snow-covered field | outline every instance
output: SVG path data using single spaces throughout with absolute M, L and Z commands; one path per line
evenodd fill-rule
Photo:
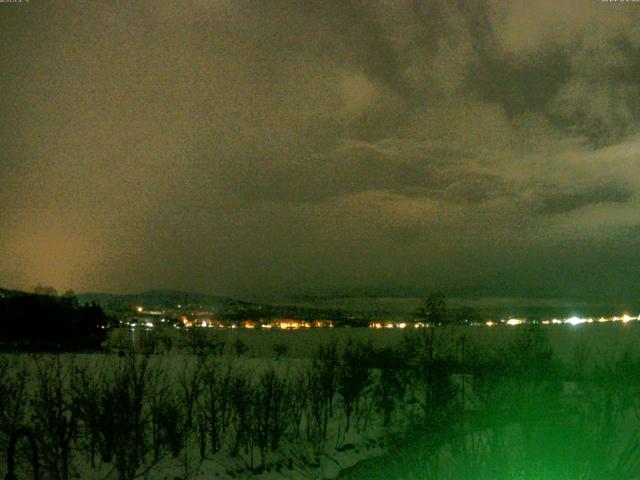
M 561 419 L 573 419 L 567 428 L 586 419 L 598 426 L 606 409 L 620 417 L 608 426 L 627 436 L 637 433 L 637 395 L 640 382 L 635 339 L 640 331 L 637 325 L 552 326 L 530 336 L 520 327 L 481 328 L 475 327 L 439 331 L 435 342 L 421 344 L 423 350 L 411 350 L 399 330 L 343 329 L 255 332 L 249 331 L 215 332 L 213 339 L 222 340 L 226 348 L 215 353 L 205 349 L 194 355 L 188 345 L 173 341 L 168 352 L 154 354 L 126 353 L 43 355 L 0 355 L 0 450 L 6 452 L 10 432 L 26 425 L 37 441 L 43 478 L 186 480 L 218 478 L 299 479 L 361 478 L 371 474 L 353 465 L 376 465 L 374 458 L 381 457 L 387 466 L 407 469 L 420 458 L 414 469 L 428 468 L 435 451 L 459 474 L 471 460 L 486 463 L 506 454 L 488 440 L 496 438 L 492 425 L 468 427 L 491 412 L 502 412 L 495 425 L 514 425 L 502 440 L 523 446 L 525 435 L 519 427 L 524 411 L 543 412 L 561 406 Z M 442 440 L 440 448 L 427 455 L 419 447 L 434 419 L 456 429 L 458 441 Z M 19 442 L 18 469 L 24 478 L 31 478 L 25 439 Z M 4 452 L 0 461 L 0 476 L 5 477 L 7 468 Z M 239 356 L 234 348 L 239 339 L 248 348 Z M 414 332 L 414 339 L 429 341 L 421 332 Z M 556 353 L 556 359 L 546 358 L 548 347 Z M 276 344 L 288 347 L 276 357 Z M 599 445 L 609 449 L 612 443 L 605 438 Z M 450 453 L 465 451 L 465 458 Z M 508 454 L 520 455 L 515 447 Z M 392 354 L 389 347 L 401 347 Z

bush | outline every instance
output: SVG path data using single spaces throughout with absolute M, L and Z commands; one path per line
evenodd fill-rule
M 57 480 L 66 480 L 70 478 L 72 468 L 70 464 L 72 444 L 76 437 L 79 413 L 78 404 L 75 402 L 68 382 L 75 383 L 75 378 L 68 378 L 66 373 L 61 364 L 60 357 L 57 356 L 50 360 L 36 359 L 36 378 L 37 384 L 35 397 L 32 406 L 32 417 L 31 421 L 34 433 L 40 445 L 39 450 L 42 454 L 45 470 L 50 478 Z
M 151 408 L 152 439 L 154 460 L 159 460 L 166 451 L 175 458 L 179 456 L 185 446 L 188 435 L 189 426 L 179 397 L 175 393 L 167 389 L 152 399 Z
M 273 352 L 276 354 L 276 358 L 279 359 L 288 352 L 289 346 L 285 343 L 275 343 L 272 347 Z
M 0 358 L 0 451 L 7 451 L 9 437 L 24 424 L 26 413 L 27 394 L 26 389 L 27 372 L 24 367 L 11 363 L 5 358 Z
M 233 348 L 237 356 L 239 357 L 245 354 L 249 349 L 248 345 L 238 338 L 233 344 Z
M 232 411 L 231 406 L 231 386 L 234 378 L 233 374 L 232 365 L 228 364 L 224 370 L 220 368 L 218 360 L 209 360 L 205 363 L 204 372 L 204 387 L 201 410 L 203 420 L 206 425 L 202 424 L 201 433 L 202 436 L 208 436 L 210 447 L 210 451 L 213 455 L 221 448 L 222 442 L 222 436 L 228 427 Z M 204 456 L 205 450 L 204 444 L 206 440 L 201 439 L 201 456 Z
M 260 451 L 262 465 L 265 465 L 268 450 L 277 450 L 281 439 L 287 428 L 290 419 L 289 412 L 290 386 L 286 381 L 278 376 L 271 367 L 262 373 L 255 389 L 255 401 L 253 405 L 253 414 L 255 442 Z
M 253 451 L 253 442 L 254 438 L 252 429 L 253 425 L 251 416 L 252 414 L 252 402 L 255 393 L 252 384 L 246 375 L 239 375 L 237 374 L 233 376 L 229 385 L 229 394 L 233 415 L 232 419 L 234 430 L 233 434 L 234 438 L 230 452 L 232 456 L 237 456 L 241 449 L 252 455 Z M 253 456 L 250 463 L 253 465 Z
M 108 380 L 103 383 L 97 405 L 100 409 L 99 415 L 101 428 L 101 455 L 104 461 L 109 463 L 113 460 L 118 480 L 132 480 L 144 463 L 150 447 L 146 434 L 147 426 L 149 422 L 147 403 L 149 396 L 154 397 L 157 392 L 151 391 L 151 383 L 154 379 L 153 372 L 148 371 L 148 356 L 139 357 L 130 353 L 120 360 L 113 373 L 113 379 Z
M 372 366 L 380 372 L 376 382 L 374 391 L 376 406 L 383 415 L 383 425 L 387 427 L 390 423 L 392 414 L 398 404 L 402 403 L 405 397 L 408 379 L 406 359 L 402 355 L 400 351 L 392 348 L 385 348 L 375 351 L 372 355 Z
M 350 427 L 351 418 L 354 412 L 357 416 L 360 399 L 366 389 L 371 383 L 371 369 L 370 365 L 371 357 L 371 347 L 349 340 L 342 351 L 337 372 L 337 390 L 342 400 L 346 418 L 346 424 L 345 431 L 349 431 Z
M 339 363 L 338 349 L 336 343 L 332 343 L 318 348 L 316 357 L 307 373 L 308 396 L 309 404 L 307 415 L 307 438 L 315 443 L 317 449 L 322 449 L 327 436 L 327 428 L 329 420 L 333 415 L 333 402 L 337 389 L 337 374 Z

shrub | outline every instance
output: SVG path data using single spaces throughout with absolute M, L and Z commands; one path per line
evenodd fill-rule
M 6 452 L 9 437 L 23 425 L 26 414 L 26 407 L 27 397 L 26 388 L 27 373 L 24 367 L 11 363 L 5 358 L 0 358 L 0 449 Z
M 233 348 L 237 356 L 239 357 L 245 354 L 249 349 L 248 345 L 238 338 L 233 344 Z
M 255 390 L 255 400 L 253 404 L 253 420 L 254 424 L 252 431 L 255 437 L 255 443 L 260 450 L 262 466 L 265 465 L 268 450 L 276 450 L 287 427 L 290 419 L 288 411 L 290 392 L 288 383 L 277 375 L 273 368 L 269 368 L 261 374 Z
M 392 414 L 395 409 L 397 404 L 402 402 L 405 396 L 407 385 L 407 365 L 406 360 L 397 349 L 390 348 L 383 348 L 373 353 L 372 358 L 372 366 L 380 372 L 376 382 L 374 391 L 376 406 L 383 415 L 383 425 L 387 427 L 390 423 Z
M 113 461 L 118 480 L 130 480 L 135 477 L 140 467 L 144 464 L 149 448 L 149 443 L 146 437 L 146 431 L 149 420 L 147 415 L 146 402 L 149 395 L 153 396 L 155 392 L 150 391 L 150 384 L 153 380 L 153 374 L 148 370 L 148 356 L 140 357 L 130 353 L 120 360 L 113 373 L 113 378 L 106 381 L 102 385 L 100 399 L 97 406 L 101 408 L 100 415 L 102 455 L 104 461 L 109 462 Z
M 276 358 L 279 359 L 288 352 L 289 346 L 285 343 L 275 343 L 272 347 L 273 352 L 276 354 Z
M 345 431 L 349 431 L 352 414 L 358 413 L 359 401 L 365 390 L 371 383 L 371 369 L 370 365 L 371 355 L 371 348 L 359 343 L 349 340 L 342 351 L 337 371 L 337 390 L 342 400 L 346 418 L 346 424 Z
M 74 382 L 75 379 L 69 379 L 61 363 L 59 355 L 51 359 L 36 359 L 36 391 L 32 406 L 32 420 L 33 430 L 39 444 L 45 470 L 49 478 L 56 480 L 67 480 L 71 473 L 71 447 L 77 431 L 79 411 L 78 405 L 71 396 L 71 390 L 67 382 Z
M 251 403 L 254 397 L 254 390 L 252 384 L 246 375 L 241 375 L 235 374 L 231 380 L 229 387 L 230 404 L 233 412 L 233 417 L 234 437 L 230 453 L 235 457 L 243 447 L 246 453 L 253 453 L 253 446 L 252 423 L 251 419 L 252 411 L 252 407 Z
M 206 361 L 204 369 L 204 388 L 202 400 L 203 404 L 201 410 L 206 427 L 202 426 L 202 434 L 206 430 L 210 445 L 210 450 L 212 454 L 216 453 L 220 448 L 222 444 L 222 436 L 225 432 L 229 423 L 232 411 L 231 405 L 232 403 L 232 385 L 234 377 L 231 362 L 224 369 L 220 368 L 218 359 Z M 201 448 L 201 455 L 204 456 L 204 448 Z

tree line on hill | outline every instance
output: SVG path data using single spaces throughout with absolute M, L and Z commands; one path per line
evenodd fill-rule
M 0 296 L 0 348 L 5 350 L 48 351 L 74 351 L 99 349 L 101 344 L 106 338 L 106 330 L 111 321 L 101 307 L 95 304 L 80 304 L 70 291 L 58 297 L 53 290 L 45 292 L 38 287 L 35 294 L 16 292 Z

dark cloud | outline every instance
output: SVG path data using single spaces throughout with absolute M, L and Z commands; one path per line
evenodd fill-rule
M 556 95 L 549 111 L 552 118 L 560 125 L 567 129 L 587 136 L 596 148 L 609 145 L 637 131 L 637 125 L 640 118 L 640 78 L 638 74 L 638 49 L 633 47 L 628 39 L 610 38 L 597 46 L 592 45 L 579 47 L 572 51 L 574 73 L 571 79 Z
M 416 96 L 411 86 L 403 77 L 401 61 L 393 45 L 376 20 L 371 2 L 363 2 L 355 0 L 314 0 L 307 2 L 294 3 L 288 2 L 265 2 L 261 5 L 250 3 L 246 5 L 247 10 L 257 8 L 267 18 L 293 19 L 304 18 L 306 28 L 310 31 L 318 30 L 320 34 L 324 32 L 329 35 L 329 41 L 320 35 L 313 35 L 325 46 L 332 45 L 332 51 L 343 57 L 337 61 L 344 61 L 345 57 L 355 63 L 365 75 L 389 88 L 410 101 Z M 298 40 L 297 36 L 288 40 Z
M 574 186 L 568 188 L 567 191 L 553 191 L 542 195 L 539 212 L 546 215 L 567 213 L 587 206 L 608 203 L 616 203 L 621 204 L 629 202 L 633 196 L 634 192 L 625 185 L 607 184 L 596 186 L 578 189 Z
M 481 63 L 471 66 L 467 82 L 470 89 L 477 92 L 482 99 L 500 104 L 511 117 L 529 112 L 547 112 L 548 105 L 559 91 L 571 78 L 571 65 L 567 54 L 558 48 L 551 48 L 531 53 L 515 59 L 503 58 L 496 58 L 486 59 Z
M 480 204 L 489 200 L 506 196 L 508 195 L 515 196 L 515 193 L 505 180 L 499 176 L 494 174 L 480 173 L 468 173 L 448 185 L 444 192 L 444 199 L 451 201 L 464 202 L 474 204 Z
M 404 150 L 397 150 L 393 143 L 383 142 L 372 144 L 360 141 L 350 141 L 339 145 L 333 150 L 324 154 L 312 154 L 307 158 L 278 162 L 257 172 L 253 179 L 248 178 L 242 188 L 242 197 L 253 202 L 265 201 L 294 202 L 321 202 L 329 199 L 369 192 L 384 192 L 412 198 L 426 198 L 457 203 L 479 203 L 508 194 L 510 190 L 502 178 L 494 174 L 470 171 L 467 164 L 468 159 L 462 151 L 403 145 Z M 237 179 L 230 179 L 235 183 L 239 183 Z
M 596 148 L 610 145 L 637 131 L 640 101 L 637 29 L 631 27 L 620 29 L 614 27 L 609 35 L 602 35 L 596 17 L 588 18 L 592 25 L 578 15 L 574 26 L 569 19 L 540 18 L 541 25 L 536 27 L 540 33 L 552 19 L 565 24 L 567 38 L 558 41 L 557 32 L 550 29 L 548 34 L 539 33 L 539 41 L 525 49 L 515 51 L 498 38 L 509 14 L 506 4 L 499 8 L 486 1 L 460 2 L 460 9 L 468 27 L 476 58 L 468 66 L 466 86 L 482 99 L 500 105 L 511 118 L 531 112 L 542 112 L 552 122 L 567 133 L 585 135 Z M 639 15 L 637 10 L 627 10 L 630 22 Z M 523 17 L 529 25 L 535 25 L 536 19 Z M 600 8 L 598 14 L 614 13 Z
M 472 46 L 482 64 L 489 64 L 495 61 L 499 48 L 495 33 L 493 16 L 490 3 L 484 0 L 473 0 L 469 1 L 459 0 L 457 4 L 463 17 L 464 22 L 467 26 Z

